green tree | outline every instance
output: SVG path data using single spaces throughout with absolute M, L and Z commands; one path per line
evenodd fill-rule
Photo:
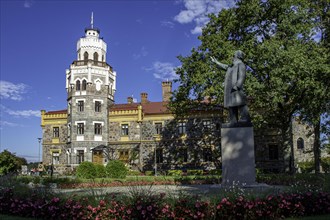
M 280 129 L 283 141 L 282 148 L 287 161 L 292 161 L 285 166 L 293 172 L 293 147 L 291 125 L 292 118 L 305 110 L 304 114 L 305 118 L 312 118 L 310 107 L 306 107 L 311 100 L 322 107 L 312 113 L 319 116 L 324 113 L 323 102 L 329 100 L 325 94 L 329 94 L 329 86 L 325 86 L 326 80 L 320 81 L 320 74 L 328 79 L 330 75 L 325 46 L 317 41 L 317 31 L 322 22 L 318 19 L 322 10 L 314 10 L 311 2 L 316 3 L 322 1 L 294 0 L 281 1 L 273 0 L 241 0 L 236 2 L 236 7 L 220 11 L 218 15 L 210 14 L 210 21 L 204 29 L 199 39 L 202 45 L 193 49 L 188 57 L 178 56 L 182 64 L 177 70 L 179 86 L 172 99 L 171 107 L 179 118 L 192 108 L 196 107 L 206 97 L 210 97 L 214 104 L 223 104 L 223 92 L 224 72 L 220 72 L 210 61 L 211 55 L 226 63 L 230 64 L 234 51 L 239 49 L 246 53 L 245 63 L 249 67 L 245 87 L 247 95 L 252 99 L 249 104 L 251 115 L 255 126 L 260 128 L 265 127 L 271 127 Z M 313 98 L 310 94 L 322 94 L 322 99 Z
M 0 153 L 0 175 L 5 175 L 12 172 L 16 172 L 17 170 L 21 169 L 21 165 L 27 164 L 27 163 L 25 158 L 18 157 L 14 154 L 7 150 L 4 150 L 4 151 Z

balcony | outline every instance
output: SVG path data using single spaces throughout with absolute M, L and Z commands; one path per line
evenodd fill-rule
M 92 66 L 105 67 L 109 67 L 111 71 L 113 71 L 111 66 L 105 62 L 98 61 L 92 60 L 77 60 L 79 61 L 75 61 L 71 64 L 73 65 L 76 66 L 87 66 L 85 65 L 91 64 Z

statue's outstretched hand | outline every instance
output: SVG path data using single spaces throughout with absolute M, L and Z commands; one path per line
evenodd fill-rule
M 216 63 L 218 61 L 212 56 L 210 57 L 212 62 Z

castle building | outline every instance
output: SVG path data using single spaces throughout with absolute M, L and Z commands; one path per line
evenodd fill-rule
M 118 159 L 128 164 L 132 169 L 151 170 L 156 168 L 160 170 L 173 169 L 209 169 L 218 167 L 221 162 L 221 145 L 220 135 L 223 112 L 221 106 L 214 110 L 197 109 L 178 121 L 169 110 L 168 105 L 171 96 L 172 82 L 162 82 L 162 101 L 152 102 L 148 100 L 148 93 L 142 92 L 139 104 L 134 102 L 132 97 L 127 97 L 127 103 L 121 104 L 115 104 L 116 80 L 117 74 L 107 62 L 107 45 L 100 36 L 100 30 L 94 27 L 91 21 L 91 27 L 85 29 L 85 36 L 79 39 L 77 43 L 77 58 L 70 66 L 66 73 L 67 109 L 55 111 L 41 111 L 41 125 L 43 134 L 42 143 L 42 162 L 46 165 L 52 164 L 58 172 L 64 172 L 78 166 L 81 162 L 86 161 L 105 165 L 109 160 Z M 277 133 L 269 131 L 266 135 L 256 132 L 256 165 L 271 171 L 279 171 L 283 169 L 285 161 Z M 295 122 L 293 131 L 297 131 L 294 136 L 297 140 L 295 154 L 301 157 L 311 158 L 305 152 L 312 148 L 311 144 L 303 144 L 311 142 L 301 129 L 300 125 Z

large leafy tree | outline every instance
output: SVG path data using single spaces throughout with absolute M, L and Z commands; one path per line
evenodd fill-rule
M 4 151 L 0 153 L 0 175 L 5 175 L 12 172 L 15 172 L 21 168 L 21 165 L 23 165 L 27 164 L 26 159 L 24 158 L 19 157 L 7 150 L 4 150 Z
M 246 53 L 245 62 L 249 68 L 245 86 L 246 92 L 251 99 L 249 105 L 255 126 L 260 127 L 271 127 L 278 128 L 281 132 L 283 143 L 282 148 L 286 156 L 286 161 L 290 161 L 286 168 L 293 170 L 293 149 L 291 126 L 292 116 L 303 115 L 309 122 L 324 113 L 324 102 L 329 102 L 329 87 L 325 86 L 330 76 L 326 45 L 320 42 L 318 35 L 321 29 L 328 24 L 324 20 L 325 15 L 319 4 L 325 4 L 326 0 L 315 1 L 303 0 L 288 0 L 284 1 L 270 0 L 241 0 L 237 2 L 236 7 L 222 10 L 218 15 L 210 15 L 210 21 L 204 29 L 200 38 L 201 44 L 198 48 L 193 48 L 190 55 L 186 57 L 178 56 L 183 65 L 177 69 L 180 85 L 174 93 L 171 105 L 173 110 L 178 116 L 183 115 L 206 97 L 210 97 L 214 104 L 223 103 L 223 85 L 225 73 L 218 70 L 210 61 L 209 57 L 214 56 L 225 63 L 230 64 L 234 51 L 239 49 Z M 308 106 L 312 100 L 313 105 L 322 107 L 312 110 L 313 106 Z M 316 93 L 319 98 L 314 98 Z

